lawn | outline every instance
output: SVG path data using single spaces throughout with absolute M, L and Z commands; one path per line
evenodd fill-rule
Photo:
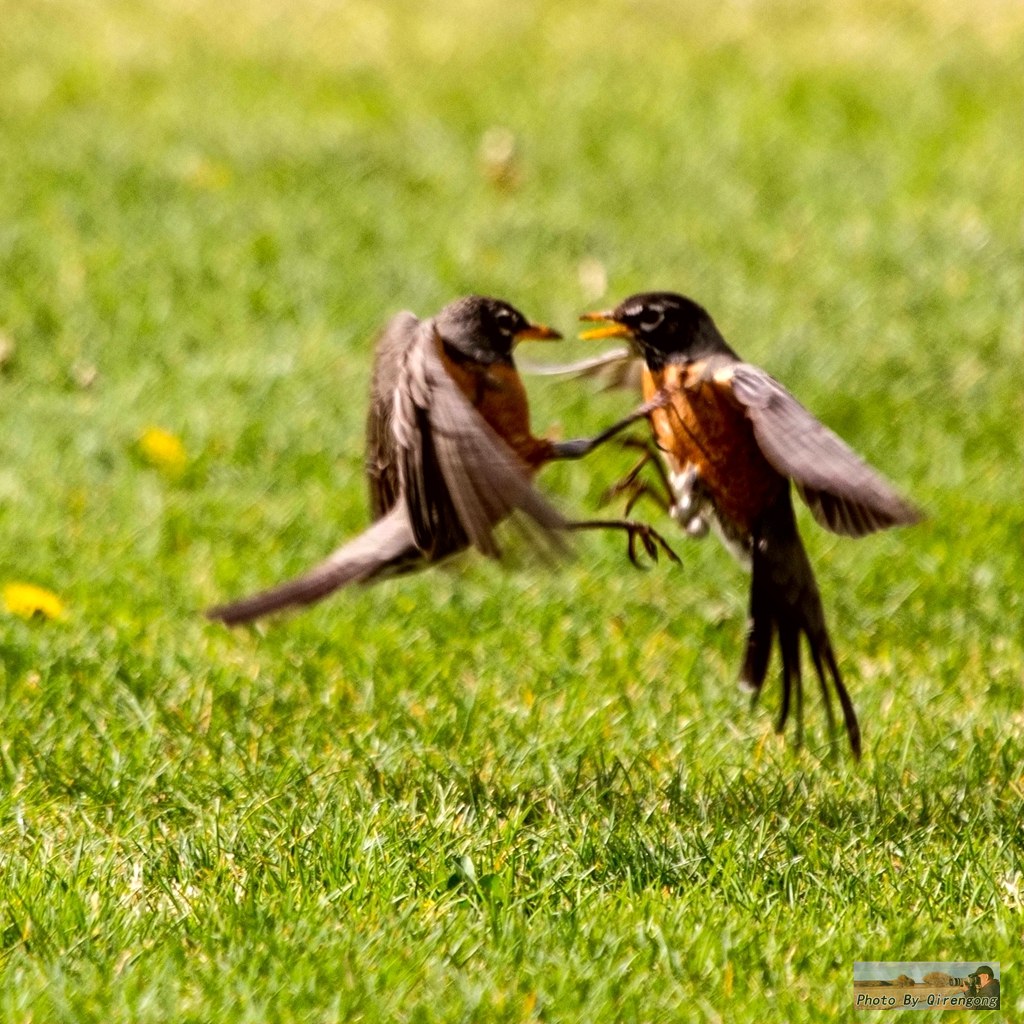
M 0 584 L 34 583 L 61 601 L 59 617 L 0 615 L 0 1021 L 830 1021 L 849 1018 L 854 960 L 999 960 L 1006 1010 L 979 1019 L 1023 1020 L 1024 860 L 1022 305 L 1020 94 L 1024 17 L 1014 0 L 748 4 L 396 2 L 101 0 L 6 0 L 0 37 Z M 754 712 L 736 686 L 748 581 L 719 544 L 676 538 L 685 564 L 633 571 L 619 537 L 582 537 L 570 562 L 554 570 L 514 544 L 505 566 L 468 556 L 442 570 L 343 594 L 305 613 L 234 633 L 203 620 L 201 609 L 301 570 L 367 522 L 361 438 L 373 332 L 402 307 L 428 314 L 467 291 L 499 294 L 572 336 L 578 313 L 650 287 L 681 289 L 706 305 L 739 353 L 767 368 L 928 511 L 925 524 L 856 542 L 828 536 L 800 511 L 838 654 L 865 729 L 864 761 L 831 750 L 816 687 L 809 689 L 805 748 L 776 736 L 777 675 Z M 588 434 L 622 413 L 631 401 L 576 381 L 529 380 L 537 428 Z M 590 512 L 630 458 L 612 450 L 544 472 L 540 486 L 573 514 Z M 586 355 L 585 342 L 530 356 Z

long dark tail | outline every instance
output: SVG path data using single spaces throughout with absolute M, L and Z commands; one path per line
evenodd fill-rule
M 232 625 L 244 623 L 284 608 L 312 604 L 347 584 L 365 583 L 411 569 L 422 562 L 423 557 L 413 540 L 412 529 L 404 507 L 399 505 L 361 534 L 338 549 L 322 562 L 301 576 L 247 598 L 207 610 L 206 617 Z
M 777 634 L 782 663 L 782 698 L 777 728 L 780 733 L 784 730 L 790 711 L 791 698 L 795 696 L 798 743 L 802 741 L 803 721 L 803 694 L 800 659 L 800 635 L 806 636 L 825 704 L 830 734 L 834 734 L 835 724 L 828 684 L 830 678 L 841 705 L 846 730 L 853 753 L 858 760 L 861 754 L 861 733 L 855 710 L 840 674 L 826 626 L 820 595 L 806 552 L 798 534 L 788 487 L 755 528 L 752 556 L 752 577 L 747 645 L 740 680 L 753 691 L 755 701 L 766 679 L 774 638 Z

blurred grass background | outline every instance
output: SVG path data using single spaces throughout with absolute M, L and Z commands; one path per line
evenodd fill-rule
M 0 1018 L 14 1020 L 833 1020 L 848 1006 L 853 959 L 999 959 L 1018 1016 L 1022 808 L 1021 219 L 1020 81 L 1024 65 L 1024 10 L 1016 3 L 887 2 L 459 4 L 7 1 L 0 40 L 0 577 L 49 587 L 67 606 L 57 622 L 0 617 L 0 906 Z M 680 290 L 706 304 L 735 348 L 771 371 L 930 512 L 925 526 L 856 543 L 835 540 L 802 518 L 839 654 L 866 731 L 864 764 L 826 759 L 822 709 L 810 695 L 808 750 L 798 754 L 771 733 L 777 683 L 753 715 L 735 688 L 747 582 L 718 545 L 679 543 L 685 567 L 632 572 L 616 538 L 585 538 L 572 565 L 554 574 L 520 557 L 506 570 L 477 561 L 340 598 L 257 632 L 228 633 L 203 623 L 197 609 L 300 570 L 366 522 L 361 433 L 373 333 L 394 310 L 428 313 L 469 290 L 500 295 L 569 333 L 579 312 L 655 286 Z M 541 378 L 530 382 L 537 427 L 587 433 L 621 413 L 624 399 Z M 542 483 L 566 508 L 589 510 L 625 462 L 612 452 L 581 466 L 550 468 Z M 181 438 L 187 457 L 181 473 L 151 465 L 138 441 L 152 425 Z

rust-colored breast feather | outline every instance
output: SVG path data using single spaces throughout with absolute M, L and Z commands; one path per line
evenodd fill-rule
M 710 492 L 721 515 L 748 532 L 757 518 L 778 494 L 785 481 L 767 462 L 756 443 L 752 428 L 743 411 L 728 395 L 728 386 L 702 376 L 703 367 L 698 363 L 686 367 L 669 365 L 658 371 L 644 370 L 644 400 L 652 398 L 659 390 L 666 389 L 673 395 L 671 404 L 654 411 L 650 418 L 657 444 L 665 453 L 671 472 L 680 472 L 690 465 L 695 466 L 706 489 Z
M 520 375 L 513 365 L 499 363 L 489 365 L 452 359 L 447 352 L 442 351 L 442 359 L 451 378 L 488 424 L 508 445 L 532 473 L 550 458 L 551 443 L 544 439 L 534 437 L 531 432 L 528 400 Z

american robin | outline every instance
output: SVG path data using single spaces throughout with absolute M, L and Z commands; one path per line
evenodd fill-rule
M 677 293 L 657 292 L 632 295 L 610 311 L 586 314 L 580 319 L 609 322 L 607 326 L 583 332 L 584 339 L 626 337 L 633 349 L 610 356 L 641 356 L 643 392 L 656 447 L 663 458 L 670 513 L 693 535 L 703 534 L 709 522 L 716 526 L 728 546 L 752 572 L 747 640 L 740 680 L 756 697 L 764 683 L 776 635 L 782 659 L 782 700 L 777 729 L 783 731 L 789 714 L 791 692 L 795 692 L 798 742 L 802 733 L 801 633 L 806 638 L 825 702 L 831 732 L 834 727 L 826 670 L 838 695 L 851 748 L 859 759 L 862 745 L 858 720 L 836 662 L 816 581 L 796 527 L 790 488 L 791 481 L 819 524 L 834 533 L 854 537 L 921 520 L 921 513 L 764 370 L 739 360 L 703 307 Z M 624 488 L 633 488 L 633 502 L 643 488 L 634 469 Z M 591 361 L 591 371 L 609 359 Z
M 551 441 L 531 434 L 526 393 L 511 356 L 517 340 L 560 338 L 550 327 L 531 323 L 516 308 L 499 299 L 471 296 L 446 305 L 437 316 L 423 321 L 407 311 L 396 315 L 385 328 L 376 346 L 367 429 L 366 469 L 373 525 L 303 575 L 256 595 L 208 610 L 208 617 L 235 625 L 290 606 L 311 604 L 347 584 L 369 582 L 430 565 L 472 545 L 490 558 L 501 555 L 492 531 L 504 519 L 517 511 L 536 527 L 535 534 L 558 548 L 560 531 L 597 528 L 623 529 L 629 536 L 629 555 L 635 563 L 637 539 L 655 560 L 660 549 L 677 558 L 665 541 L 646 524 L 625 520 L 569 522 L 531 485 L 535 472 L 549 460 L 581 458 L 601 440 Z

